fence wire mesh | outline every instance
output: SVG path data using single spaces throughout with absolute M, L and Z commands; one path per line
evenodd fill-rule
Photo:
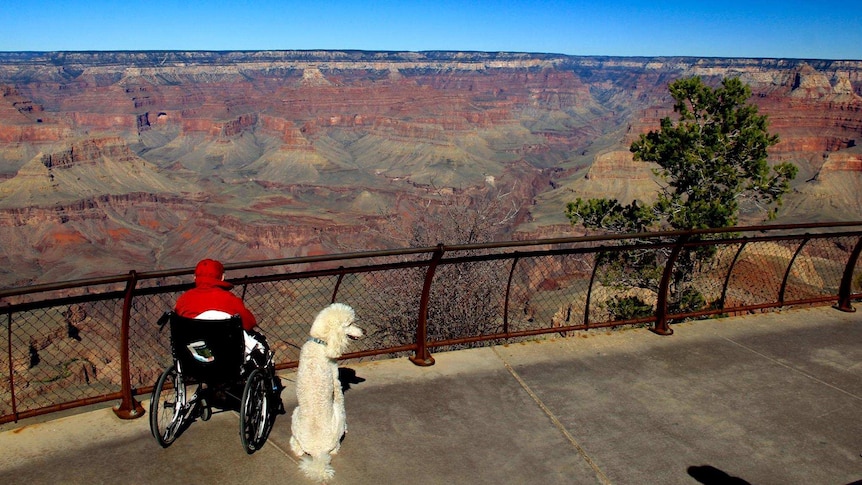
M 456 340 L 495 334 L 502 331 L 503 324 L 507 267 L 503 261 L 478 261 L 443 265 L 437 269 L 430 295 L 427 319 L 428 323 L 428 338 L 432 341 Z M 449 350 L 471 346 L 466 344 L 456 344 L 445 348 Z
M 9 335 L 9 351 L 1 358 L 3 367 L 11 370 L 5 378 L 0 403 L 0 415 L 8 415 L 13 409 L 12 395 L 14 382 L 15 406 L 19 411 L 53 406 L 59 403 L 74 402 L 117 391 L 122 384 L 119 344 L 120 340 L 121 302 L 114 300 L 102 300 L 32 309 L 16 313 L 7 320 Z
M 237 292 L 243 294 L 248 308 L 256 316 L 262 333 L 266 336 L 268 343 L 275 354 L 276 363 L 294 362 L 298 360 L 299 349 L 308 337 L 308 331 L 317 312 L 331 302 L 337 279 L 336 275 L 304 279 L 296 279 L 246 284 Z
M 285 272 L 283 264 L 254 268 L 254 276 L 245 276 L 233 290 L 255 314 L 281 368 L 295 366 L 316 314 L 333 300 L 353 306 L 366 338 L 353 342 L 349 350 L 375 358 L 404 355 L 416 349 L 423 288 L 432 266 L 435 271 L 429 288 L 425 345 L 441 350 L 477 346 L 488 340 L 523 338 L 598 326 L 616 326 L 635 319 L 655 320 L 661 279 L 673 250 L 673 238 L 648 239 L 644 243 L 596 241 L 536 245 L 529 253 L 484 249 L 450 251 L 437 267 L 429 261 L 430 252 L 408 256 L 351 258 L 355 266 L 338 268 L 336 256 L 323 272 Z M 0 353 L 0 419 L 7 421 L 76 405 L 117 399 L 127 379 L 134 395 L 145 395 L 171 361 L 169 331 L 160 329 L 156 322 L 191 284 L 191 277 L 170 279 L 147 280 L 128 295 L 116 284 L 104 291 L 83 284 L 57 296 L 53 292 L 40 301 L 37 294 L 9 300 L 0 309 L 7 342 L 5 352 Z M 668 289 L 668 311 L 672 315 L 730 313 L 734 310 L 836 301 L 851 257 L 862 239 L 862 231 L 835 235 L 793 235 L 756 239 L 734 238 L 680 246 Z M 862 261 L 856 259 L 850 267 L 850 293 L 857 298 L 862 295 Z M 123 339 L 124 302 L 130 303 L 127 340 Z M 129 376 L 123 376 L 123 349 L 127 344 Z
M 512 272 L 510 297 L 508 310 L 510 331 L 517 332 L 548 328 L 556 328 L 580 325 L 584 324 L 587 314 L 587 300 L 591 275 L 596 258 L 595 254 L 564 254 L 562 255 L 529 257 L 518 260 Z
M 345 277 L 339 289 L 338 300 L 349 303 L 355 309 L 357 316 L 357 326 L 363 329 L 366 337 L 351 344 L 352 350 L 363 351 L 375 349 L 396 348 L 411 345 L 416 336 L 416 317 L 419 312 L 419 302 L 425 272 L 423 268 L 414 267 L 349 274 Z

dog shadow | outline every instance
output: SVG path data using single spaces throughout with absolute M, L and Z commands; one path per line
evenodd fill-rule
M 345 392 L 351 388 L 351 385 L 358 384 L 363 382 L 367 379 L 362 378 L 358 376 L 355 370 L 348 368 L 338 367 L 338 377 L 342 387 L 342 391 Z

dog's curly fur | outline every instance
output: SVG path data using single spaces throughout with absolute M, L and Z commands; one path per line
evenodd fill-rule
M 333 303 L 322 310 L 315 319 L 310 330 L 310 338 L 301 348 L 296 380 L 296 389 L 298 404 L 292 415 L 290 446 L 295 455 L 301 458 L 300 467 L 309 478 L 319 481 L 325 481 L 334 477 L 334 469 L 330 466 L 331 455 L 336 454 L 347 428 L 343 392 L 339 380 L 337 360 L 346 349 L 350 338 L 361 338 L 363 330 L 354 325 L 355 313 L 350 306 L 340 303 Z

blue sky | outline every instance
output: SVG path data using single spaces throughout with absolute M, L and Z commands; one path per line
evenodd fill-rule
M 852 2 L 774 1 L 596 1 L 521 1 L 459 0 L 402 2 L 386 0 L 370 1 L 279 1 L 265 0 L 205 1 L 187 0 L 109 1 L 105 0 L 29 1 L 3 0 L 0 15 L 0 51 L 151 50 L 269 50 L 342 49 L 403 51 L 452 50 L 541 52 L 577 55 L 813 58 L 862 60 L 862 10 Z

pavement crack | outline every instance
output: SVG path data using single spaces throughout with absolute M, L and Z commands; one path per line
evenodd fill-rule
M 549 418 L 553 424 L 564 436 L 593 470 L 599 482 L 605 485 L 610 485 L 612 483 L 601 469 L 556 416 L 544 403 L 514 369 L 499 353 L 495 347 L 491 348 L 501 361 L 506 369 L 515 379 L 525 391 L 537 404 L 540 408 Z
M 294 456 L 291 452 L 281 446 L 277 443 L 272 440 L 268 440 L 268 444 L 269 444 L 277 450 L 289 460 L 298 466 L 300 462 Z
M 823 380 L 804 371 L 754 349 L 727 337 L 721 337 L 729 342 L 776 364 L 786 368 L 791 371 L 799 374 L 820 384 L 824 385 L 858 400 L 862 400 L 862 397 Z
M 820 419 L 826 417 L 826 416 L 843 410 L 847 408 L 848 406 L 844 405 L 846 406 L 841 406 L 837 408 L 833 409 L 827 411 L 814 416 L 815 419 Z

